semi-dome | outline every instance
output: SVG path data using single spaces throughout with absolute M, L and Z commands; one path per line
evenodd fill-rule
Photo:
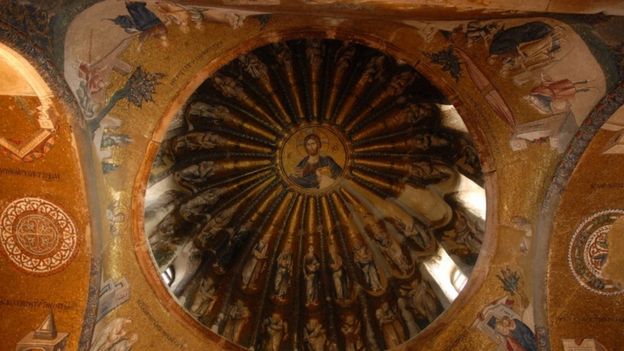
M 452 301 L 470 274 L 481 247 L 484 223 L 483 177 L 477 153 L 457 113 L 438 90 L 412 67 L 379 51 L 353 42 L 324 39 L 299 39 L 271 44 L 246 53 L 215 72 L 199 87 L 171 125 L 154 162 L 146 193 L 145 230 L 156 268 L 182 307 L 209 329 L 242 346 L 259 350 L 383 350 L 400 344 L 424 330 Z

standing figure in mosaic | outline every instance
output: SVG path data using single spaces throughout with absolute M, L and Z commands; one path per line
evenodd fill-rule
M 376 221 L 371 220 L 367 226 L 378 247 L 389 260 L 403 273 L 407 273 L 410 269 L 410 265 L 402 251 L 400 245 L 390 237 L 381 224 Z
M 409 295 L 409 287 L 402 286 L 399 291 L 399 297 L 397 301 L 397 305 L 399 310 L 400 315 L 408 330 L 409 336 L 413 336 L 417 334 L 420 330 L 420 328 L 416 322 L 413 314 L 418 314 L 418 313 L 411 304 L 411 301 Z
M 227 338 L 237 343 L 239 342 L 240 336 L 243 328 L 247 323 L 250 317 L 250 311 L 245 305 L 242 300 L 237 300 L 235 304 L 234 304 L 229 307 L 225 318 L 227 319 L 224 330 L 222 335 Z
M 305 281 L 306 301 L 306 305 L 314 305 L 318 303 L 319 274 L 320 264 L 314 252 L 314 246 L 309 246 L 306 254 L 304 257 L 304 273 Z
M 217 259 L 213 266 L 218 274 L 223 274 L 232 261 L 235 255 L 236 255 L 246 238 L 250 236 L 248 224 L 244 224 L 237 230 L 230 228 L 226 230 L 227 234 L 226 239 L 217 247 L 213 251 L 216 256 L 217 254 Z
M 361 245 L 360 247 L 355 250 L 355 254 L 354 259 L 356 263 L 364 275 L 366 283 L 371 290 L 376 291 L 383 289 L 377 269 L 375 266 L 373 257 L 371 252 L 367 249 L 365 245 Z
M 251 253 L 251 258 L 247 262 L 244 267 L 242 273 L 242 287 L 246 289 L 247 288 L 255 288 L 255 283 L 260 274 L 263 272 L 265 263 L 268 257 L 267 253 L 268 249 L 268 240 L 265 236 L 256 244 Z
M 316 318 L 311 318 L 308 322 L 304 328 L 304 338 L 306 345 L 306 351 L 326 351 L 328 343 L 326 333 L 323 327 L 320 323 Z
M 410 225 L 406 224 L 402 219 L 397 216 L 391 219 L 391 221 L 397 229 L 401 235 L 410 240 L 420 247 L 424 251 L 428 253 L 434 253 L 437 245 L 435 239 L 431 230 L 429 229 L 417 219 L 412 217 L 412 221 Z
M 456 234 L 456 242 L 459 243 L 464 244 L 469 251 L 474 254 L 478 254 L 482 244 L 483 236 L 483 232 L 473 218 L 469 215 L 460 210 L 455 210 L 455 216 L 454 230 Z
M 345 351 L 364 351 L 364 346 L 360 334 L 361 324 L 359 320 L 357 320 L 353 314 L 350 313 L 343 317 L 343 321 L 342 325 L 340 329 L 344 337 L 345 345 Z
M 223 231 L 230 222 L 238 206 L 232 206 L 224 210 L 218 211 L 217 215 L 207 214 L 206 217 L 206 221 L 204 226 L 200 232 L 196 235 L 195 242 L 198 248 L 206 249 L 214 244 L 214 240 L 217 235 Z
M 216 290 L 213 280 L 210 278 L 204 278 L 200 281 L 200 285 L 192 301 L 190 309 L 191 312 L 194 316 L 199 317 L 205 314 L 209 310 L 211 309 L 216 299 L 214 295 Z
M 420 283 L 415 280 L 406 288 L 410 289 L 408 296 L 409 305 L 414 310 L 418 312 L 418 314 L 426 318 L 430 322 L 437 317 L 438 311 L 438 301 L 431 287 L 427 281 L 421 279 Z
M 263 324 L 264 330 L 266 334 L 263 346 L 263 351 L 279 351 L 282 342 L 286 340 L 288 336 L 288 331 L 287 324 L 281 317 L 278 313 L 273 313 L 271 316 L 264 320 Z
M 115 318 L 104 327 L 96 336 L 91 349 L 94 351 L 105 351 L 110 349 L 115 344 L 127 337 L 128 333 L 126 326 L 132 322 L 129 318 Z
M 383 334 L 384 340 L 387 348 L 390 348 L 398 346 L 406 340 L 403 327 L 397 317 L 396 313 L 392 310 L 387 302 L 383 302 L 380 308 L 376 309 L 376 316 Z
M 523 351 L 538 351 L 535 335 L 528 326 L 518 319 L 514 318 L 513 319 L 508 316 L 503 316 L 498 318 L 492 318 L 487 324 L 494 329 L 496 333 L 500 335 L 505 340 L 506 350 Z
M 290 279 L 292 267 L 292 252 L 288 249 L 278 256 L 277 262 L 278 268 L 275 276 L 274 285 L 274 297 L 280 300 L 284 299 L 287 293 L 290 283 Z
M 338 254 L 336 249 L 332 247 L 330 250 L 330 268 L 332 273 L 332 277 L 334 288 L 336 295 L 337 299 L 346 299 L 349 294 L 348 290 L 349 282 L 348 277 L 344 268 L 343 262 L 341 256 Z
M 179 224 L 174 214 L 171 213 L 166 216 L 163 219 L 158 225 L 155 231 L 149 237 L 149 242 L 151 246 L 154 257 L 159 264 L 160 265 L 170 259 L 175 254 L 176 246 L 181 240 L 181 236 L 176 235 Z

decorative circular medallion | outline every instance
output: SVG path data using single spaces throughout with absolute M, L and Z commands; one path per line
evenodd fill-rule
M 281 146 L 279 160 L 280 168 L 283 178 L 297 189 L 306 192 L 322 192 L 333 188 L 344 174 L 348 155 L 344 138 L 337 128 L 327 125 L 309 125 L 298 128 L 284 138 Z
M 618 294 L 624 292 L 623 289 L 602 275 L 602 270 L 607 260 L 608 254 L 608 246 L 607 235 L 610 231 L 614 222 L 621 216 L 624 215 L 624 210 L 620 209 L 610 209 L 598 212 L 585 219 L 577 228 L 570 243 L 568 259 L 570 267 L 575 277 L 580 284 L 591 291 L 601 294 L 608 295 Z
M 19 268 L 32 273 L 50 273 L 56 271 L 66 264 L 75 252 L 77 241 L 76 227 L 68 215 L 56 205 L 43 199 L 27 197 L 15 200 L 6 207 L 0 216 L 0 241 L 5 252 L 11 261 Z

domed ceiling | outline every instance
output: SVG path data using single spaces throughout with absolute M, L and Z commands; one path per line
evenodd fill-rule
M 220 69 L 200 86 L 171 125 L 154 163 L 146 194 L 145 230 L 157 269 L 181 306 L 207 328 L 242 346 L 260 350 L 382 350 L 396 346 L 419 333 L 452 302 L 475 263 L 483 239 L 483 215 L 471 208 L 465 189 L 477 189 L 479 203 L 484 204 L 482 172 L 474 146 L 442 94 L 410 66 L 376 50 L 355 43 L 335 40 L 308 39 L 287 41 L 265 46 L 239 57 Z

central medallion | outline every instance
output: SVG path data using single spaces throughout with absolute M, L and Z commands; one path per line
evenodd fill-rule
M 294 129 L 284 137 L 280 143 L 277 163 L 282 177 L 294 189 L 307 193 L 316 193 L 325 192 L 335 188 L 346 174 L 348 163 L 349 154 L 345 137 L 339 129 L 332 125 L 321 124 L 317 125 L 310 124 L 300 126 Z

